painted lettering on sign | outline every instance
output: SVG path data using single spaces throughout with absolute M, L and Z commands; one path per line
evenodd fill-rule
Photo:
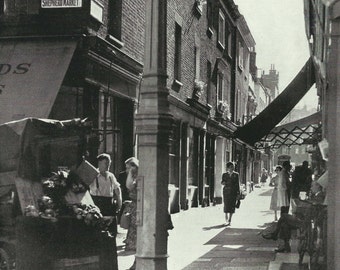
M 31 63 L 21 63 L 17 65 L 14 65 L 6 63 L 0 63 L 0 79 L 4 76 L 11 74 L 23 75 L 24 74 L 28 72 L 31 66 Z M 4 84 L 0 84 L 0 95 L 4 92 L 6 85 Z
M 67 8 L 82 7 L 82 0 L 41 0 L 41 7 L 44 8 Z
M 0 75 L 5 75 L 10 73 L 17 74 L 24 74 L 28 72 L 31 65 L 30 63 L 21 63 L 15 66 L 12 65 L 7 63 L 0 63 Z

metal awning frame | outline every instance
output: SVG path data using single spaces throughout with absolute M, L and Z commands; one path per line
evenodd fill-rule
M 296 126 L 291 130 L 284 128 L 277 131 L 272 131 L 268 134 L 260 141 L 255 144 L 256 149 L 264 149 L 266 148 L 277 149 L 283 146 L 289 147 L 297 145 L 301 145 L 310 144 L 310 141 L 314 141 L 317 136 L 321 133 L 321 124 L 310 124 L 303 128 Z

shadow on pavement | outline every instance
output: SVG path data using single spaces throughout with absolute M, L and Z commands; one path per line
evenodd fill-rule
M 232 228 L 228 227 L 204 244 L 214 246 L 211 250 L 184 268 L 184 270 L 215 269 L 255 269 L 257 270 L 268 269 L 269 262 L 275 260 L 275 255 L 274 250 L 276 246 L 276 241 L 269 241 L 263 238 L 260 234 L 262 230 L 260 229 L 252 229 Z M 253 268 L 255 264 L 257 268 Z
M 257 195 L 260 196 L 271 196 L 273 191 L 274 190 L 270 189 L 266 191 L 261 193 L 262 194 Z
M 201 228 L 205 231 L 215 229 L 220 229 L 224 227 L 228 227 L 227 226 L 226 224 L 220 224 L 222 225 L 218 225 L 207 227 L 206 227 Z

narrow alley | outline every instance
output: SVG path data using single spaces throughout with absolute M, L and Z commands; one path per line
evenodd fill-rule
M 270 200 L 272 189 L 266 186 L 261 188 L 255 188 L 254 192 L 247 195 L 246 199 L 241 202 L 240 208 L 236 210 L 230 227 L 224 227 L 224 220 L 223 205 L 212 206 L 204 208 L 193 208 L 188 211 L 184 211 L 172 215 L 173 224 L 175 228 L 169 232 L 168 245 L 168 270 L 207 270 L 211 269 L 218 270 L 258 270 L 272 270 L 279 269 L 281 270 L 308 269 L 307 264 L 308 259 L 306 254 L 303 266 L 298 266 L 297 240 L 292 240 L 292 253 L 275 253 L 276 243 L 277 242 L 263 239 L 260 233 L 264 228 L 274 220 L 274 214 L 269 209 Z M 126 231 L 121 229 L 118 238 L 118 246 L 119 252 L 118 257 L 120 270 L 124 270 L 129 268 L 133 262 L 134 258 L 134 254 L 123 251 L 123 241 Z

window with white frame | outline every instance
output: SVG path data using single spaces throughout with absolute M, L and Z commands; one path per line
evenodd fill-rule
M 225 47 L 225 16 L 221 9 L 220 11 L 219 9 L 218 29 L 218 42 L 220 46 L 224 49 Z
M 199 81 L 200 77 L 200 48 L 199 46 L 195 46 L 194 49 L 195 65 L 195 80 Z
M 240 41 L 239 43 L 239 59 L 238 64 L 241 70 L 242 68 L 243 70 L 244 64 L 244 49 Z

